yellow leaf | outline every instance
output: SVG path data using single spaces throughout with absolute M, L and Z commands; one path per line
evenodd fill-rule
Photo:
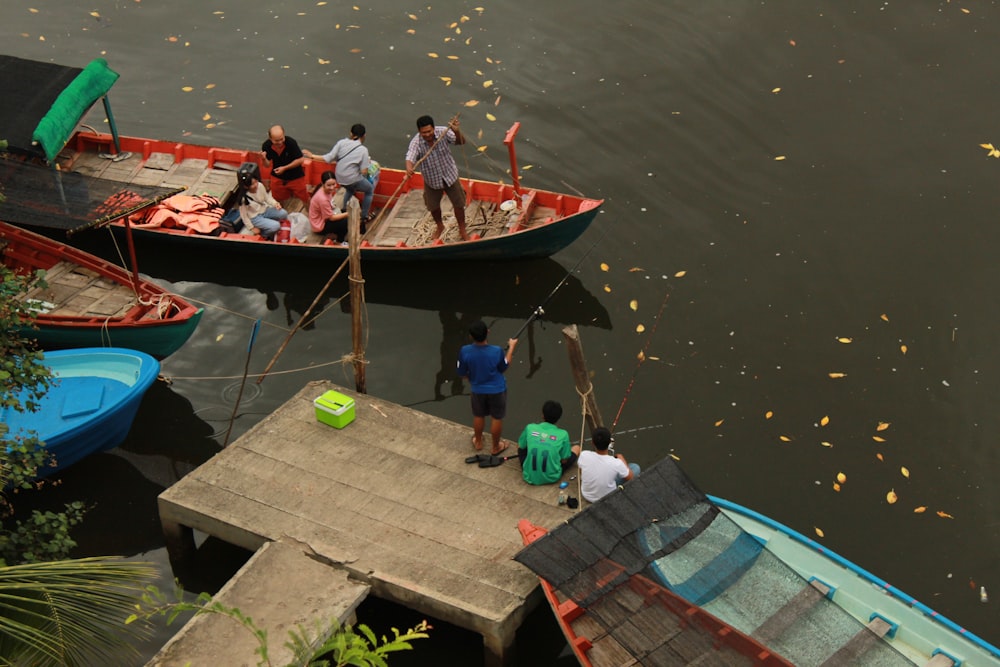
M 848 344 L 853 342 L 853 339 L 848 337 L 840 337 L 836 339 L 841 343 Z
M 322 65 L 326 65 L 330 64 L 330 61 L 322 58 L 318 58 L 318 63 Z
M 410 19 L 415 21 L 418 20 L 418 17 L 412 13 L 407 15 Z
M 602 262 L 600 265 L 600 269 L 605 272 L 608 272 L 610 268 L 608 264 Z
M 484 145 L 480 146 L 477 149 L 478 152 L 483 152 L 487 150 L 488 148 L 488 146 Z
M 881 314 L 880 317 L 883 320 L 887 322 L 890 320 L 886 314 Z
M 773 411 L 770 411 L 770 410 L 765 413 L 765 418 L 767 419 L 771 419 L 773 416 Z
M 224 336 L 224 334 L 219 334 L 216 339 L 216 342 L 218 342 L 222 340 Z
M 909 470 L 905 467 L 901 467 L 901 470 L 900 468 L 901 473 L 904 477 L 909 478 L 910 476 Z
M 91 11 L 90 14 L 91 16 L 96 18 L 100 18 L 100 14 L 96 11 Z
M 832 372 L 828 374 L 830 378 L 837 379 L 846 377 L 846 373 L 838 372 Z
M 630 308 L 634 311 L 637 311 L 638 307 L 638 303 L 637 300 L 633 299 L 634 300 L 631 300 L 629 304 Z
M 830 420 L 829 416 L 824 416 L 820 421 L 820 426 L 825 426 L 829 424 Z
M 646 271 L 643 268 L 639 267 L 631 267 L 628 272 L 642 272 Z
M 991 151 L 995 149 L 992 143 L 983 143 L 985 144 L 980 144 L 980 147 Z
M 677 278 L 683 277 L 687 274 L 685 270 L 682 270 L 677 272 L 673 276 Z
M 193 91 L 193 87 L 189 86 L 185 86 L 181 88 L 183 92 L 189 92 Z
M 913 511 L 915 513 L 923 513 L 927 510 L 925 506 L 918 506 L 920 507 L 916 507 Z
M 476 100 L 470 100 L 463 103 L 463 106 L 468 107 L 474 107 L 478 105 L 480 101 Z
M 814 526 L 814 530 L 817 536 L 821 538 L 825 537 L 825 535 L 823 531 L 819 528 Z
M 834 491 L 839 492 L 841 491 L 841 485 L 835 482 L 836 483 L 833 483 L 832 487 Z
M 779 435 L 779 439 L 784 442 L 790 442 L 791 440 L 791 438 L 787 436 L 783 435 L 781 435 L 780 437 Z
M 680 457 L 675 454 L 671 453 L 670 455 L 674 460 L 679 461 L 681 460 Z
M 636 327 L 636 332 L 641 333 L 645 331 L 645 329 L 644 325 L 640 323 Z
M 771 90 L 772 93 L 777 93 L 781 91 L 781 89 L 780 87 L 776 87 Z
M 451 77 L 443 76 L 442 76 L 438 78 L 447 84 L 445 85 L 450 85 L 451 83 Z
M 953 519 L 955 518 L 951 515 L 945 512 L 941 511 L 937 511 L 936 513 L 939 517 L 944 518 Z
M 717 427 L 721 425 L 724 421 L 724 419 L 721 419 L 716 422 L 715 421 L 715 426 Z
M 211 129 L 217 126 L 216 125 L 215 123 L 209 123 L 205 125 L 206 130 L 207 129 Z
M 490 80 L 486 80 L 482 84 L 484 88 L 488 88 L 492 86 L 494 81 Z
M 878 431 L 883 431 L 888 429 L 890 425 L 890 423 L 886 422 L 878 422 L 876 429 Z
M 905 355 L 907 353 L 908 349 L 906 345 L 904 344 L 900 346 L 901 353 Z
M 459 58 L 459 56 L 455 55 L 451 55 L 447 56 L 447 59 L 454 60 L 458 60 Z
M 209 113 L 205 113 L 202 118 L 203 122 L 204 121 L 210 120 L 211 116 Z
M 603 288 L 606 293 L 610 293 L 611 292 L 611 288 L 609 285 L 605 284 L 603 287 Z
M 837 481 L 841 484 L 847 483 L 846 482 L 847 478 L 845 474 L 841 472 L 838 472 L 836 476 Z
M 882 454 L 880 453 L 876 453 L 876 457 L 879 461 L 883 461 L 884 463 L 884 458 Z
M 786 156 L 782 155 L 781 156 L 777 156 L 773 159 L 776 161 L 782 161 L 786 159 Z
M 210 84 L 206 84 L 205 89 L 208 90 L 214 89 L 216 86 L 216 84 L 212 83 L 208 83 Z
M 885 442 L 887 441 L 883 438 L 879 436 L 873 436 L 872 439 L 877 442 Z
M 434 52 L 428 52 L 427 55 L 428 57 L 433 58 L 439 58 L 439 54 L 438 54 Z
M 894 490 L 890 490 L 886 495 L 886 499 L 889 504 L 893 504 L 898 501 L 898 497 Z
M 822 441 L 820 444 L 825 447 L 833 447 L 833 444 L 827 441 Z
M 642 362 L 645 358 L 645 354 L 641 349 L 637 355 L 637 359 Z
M 486 117 L 489 121 L 496 121 L 496 117 L 492 114 L 487 112 Z
M 970 10 L 966 8 L 961 8 L 962 13 L 971 14 L 971 10 Z

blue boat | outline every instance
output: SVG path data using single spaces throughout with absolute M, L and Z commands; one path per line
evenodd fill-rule
M 147 353 L 121 348 L 82 348 L 47 352 L 42 363 L 52 371 L 53 383 L 34 412 L 18 412 L 7 406 L 0 411 L 0 421 L 9 427 L 9 437 L 17 437 L 33 432 L 55 458 L 53 464 L 39 469 L 39 478 L 59 472 L 93 453 L 114 448 L 126 438 L 144 394 L 157 378 L 160 366 L 158 361 Z

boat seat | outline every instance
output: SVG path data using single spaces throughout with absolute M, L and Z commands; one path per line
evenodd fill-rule
M 62 419 L 68 420 L 96 412 L 100 409 L 103 402 L 104 386 L 99 385 L 94 387 L 91 391 L 78 391 L 71 394 L 67 395 L 63 403 L 60 415 Z
M 860 656 L 878 643 L 888 633 L 892 626 L 882 618 L 876 617 L 867 626 L 862 629 L 837 651 L 822 663 L 822 667 L 834 667 L 856 665 Z
M 779 637 L 797 620 L 827 595 L 829 594 L 830 588 L 821 582 L 814 579 L 806 586 L 762 623 L 750 635 L 765 645 L 770 645 Z
M 951 657 L 944 653 L 937 653 L 927 662 L 925 663 L 924 667 L 953 667 L 956 663 Z

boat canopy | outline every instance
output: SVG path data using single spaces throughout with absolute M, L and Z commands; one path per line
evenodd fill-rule
M 103 59 L 95 59 L 83 69 L 0 55 L 0 88 L 4 93 L 0 101 L 0 138 L 8 142 L 7 159 L 0 161 L 0 219 L 17 224 L 73 231 L 114 220 L 176 193 L 179 189 L 135 185 L 97 178 L 55 168 L 57 156 L 75 131 L 80 121 L 97 101 L 106 95 L 119 76 Z
M 865 626 L 806 581 L 750 534 L 745 532 L 702 493 L 671 458 L 666 458 L 523 549 L 515 558 L 549 583 L 563 599 L 571 600 L 625 648 L 639 664 L 686 664 L 683 656 L 674 656 L 670 641 L 677 632 L 698 632 L 696 624 L 674 628 L 673 618 L 662 618 L 655 627 L 636 628 L 633 624 L 634 608 L 626 591 L 636 579 L 656 583 L 738 630 L 794 664 L 819 664 L 848 644 L 853 637 L 869 633 Z M 908 665 L 913 663 L 885 642 L 869 646 L 865 664 Z M 802 599 L 809 598 L 810 606 L 805 612 Z

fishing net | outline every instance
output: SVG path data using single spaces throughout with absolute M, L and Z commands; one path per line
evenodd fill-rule
M 65 230 L 69 233 L 103 222 L 107 222 L 149 205 L 182 190 L 155 186 L 144 186 L 91 177 L 75 172 L 57 170 L 12 157 L 0 161 L 0 219 L 16 224 Z
M 668 457 L 545 536 L 525 547 L 515 558 L 550 584 L 560 599 L 574 602 L 598 625 L 591 635 L 611 637 L 641 665 L 680 665 L 692 662 L 691 647 L 711 634 L 692 608 L 693 604 L 748 638 L 748 643 L 710 642 L 708 648 L 713 654 L 700 654 L 707 664 L 742 664 L 722 657 L 730 643 L 744 656 L 753 654 L 754 641 L 796 665 L 842 664 L 895 666 L 913 664 L 827 597 L 822 586 L 805 580 L 730 519 L 727 518 Z M 636 590 L 646 591 L 640 605 L 635 604 Z

